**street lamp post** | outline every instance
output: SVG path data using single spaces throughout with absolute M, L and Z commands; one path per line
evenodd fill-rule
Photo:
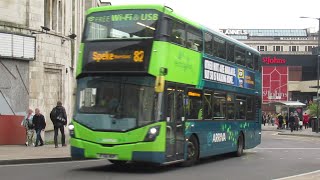
M 319 64 L 320 58 L 320 18 L 306 17 L 299 17 L 302 18 L 314 19 L 318 20 L 319 24 L 318 35 L 318 40 L 317 61 L 317 97 L 316 95 L 317 99 L 317 111 L 316 128 L 316 132 L 319 133 L 319 66 L 320 62 Z

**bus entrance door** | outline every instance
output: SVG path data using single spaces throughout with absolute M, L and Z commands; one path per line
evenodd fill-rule
M 184 100 L 184 88 L 180 88 L 175 86 L 167 86 L 165 94 L 166 114 L 166 120 L 167 124 L 166 133 L 166 161 L 169 162 L 173 161 L 182 160 L 184 159 L 184 145 L 185 141 L 184 132 L 184 119 L 185 121 L 183 104 Z

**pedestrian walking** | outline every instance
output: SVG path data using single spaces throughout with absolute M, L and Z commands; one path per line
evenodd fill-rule
M 303 124 L 303 120 L 299 118 L 299 129 L 302 130 Z
M 24 118 L 21 123 L 21 125 L 25 128 L 26 132 L 26 140 L 25 144 L 26 146 L 30 146 L 34 144 L 33 142 L 34 130 L 33 117 L 33 113 L 32 109 L 28 109 L 28 110 Z
M 289 120 L 289 124 L 291 131 L 292 133 L 295 127 L 295 118 L 293 114 L 293 112 L 291 112 L 290 115 Z
M 264 111 L 262 118 L 264 126 L 265 126 L 267 120 L 267 116 L 265 112 Z
M 277 115 L 275 114 L 272 115 L 272 120 L 271 121 L 273 127 L 274 125 L 275 124 L 277 119 Z
M 308 130 L 309 124 L 309 116 L 306 112 L 303 116 L 303 124 L 306 130 L 307 128 Z
M 268 125 L 270 125 L 272 120 L 271 113 L 268 113 L 267 117 Z
M 35 110 L 35 115 L 33 117 L 33 123 L 35 128 L 36 134 L 36 138 L 35 147 L 40 146 L 43 146 L 44 144 L 43 140 L 41 136 L 41 132 L 45 130 L 46 124 L 44 116 L 41 114 L 39 109 L 37 107 Z M 39 141 L 40 141 L 40 145 L 39 146 Z
M 282 129 L 286 129 L 287 125 L 288 121 L 287 123 L 286 119 L 283 119 L 283 124 Z
M 60 129 L 61 135 L 61 140 L 62 146 L 66 146 L 65 142 L 65 138 L 64 127 L 67 123 L 67 117 L 65 109 L 62 105 L 62 103 L 63 102 L 59 101 L 57 102 L 57 106 L 53 108 L 50 114 L 50 118 L 54 126 L 54 138 L 55 148 L 58 148 L 58 142 L 57 140 L 58 132 Z
M 286 113 L 285 118 L 286 125 L 286 129 L 289 129 L 289 122 L 288 113 Z
M 295 121 L 295 130 L 298 131 L 299 129 L 299 125 L 300 119 L 298 115 L 296 114 L 294 115 Z
M 283 128 L 283 117 L 281 113 L 278 115 L 278 118 L 279 124 L 278 128 L 281 129 Z

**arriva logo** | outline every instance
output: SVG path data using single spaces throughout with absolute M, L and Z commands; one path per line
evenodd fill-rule
M 226 133 L 213 133 L 212 143 L 213 142 L 225 142 L 226 140 Z

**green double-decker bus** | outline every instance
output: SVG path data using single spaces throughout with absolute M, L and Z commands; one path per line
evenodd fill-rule
M 252 148 L 261 143 L 261 65 L 259 52 L 231 38 L 186 19 L 176 14 L 171 8 L 159 5 L 125 5 L 99 7 L 88 10 L 86 20 L 77 68 L 77 97 L 73 119 L 69 127 L 71 138 L 71 154 L 73 158 L 104 158 L 115 164 L 123 164 L 129 162 L 148 162 L 162 165 L 181 162 L 185 165 L 192 165 L 200 158 L 232 152 L 237 156 L 242 155 L 244 149 Z

